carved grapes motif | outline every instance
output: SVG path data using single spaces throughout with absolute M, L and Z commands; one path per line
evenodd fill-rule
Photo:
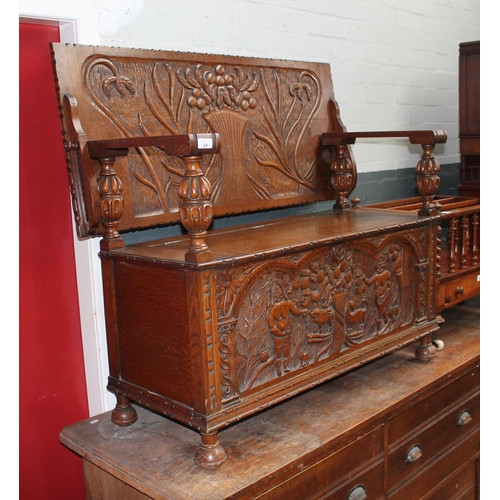
M 212 70 L 207 70 L 202 73 L 201 65 L 197 65 L 193 72 L 188 67 L 184 72 L 184 76 L 179 69 L 176 73 L 177 79 L 182 86 L 191 91 L 191 95 L 187 100 L 189 107 L 209 111 L 221 110 L 224 106 L 232 109 L 240 108 L 244 111 L 251 109 L 255 109 L 257 105 L 257 100 L 250 94 L 257 89 L 259 82 L 258 76 L 254 73 L 251 78 L 243 72 L 240 68 L 236 67 L 233 74 L 227 73 L 223 65 L 218 65 Z

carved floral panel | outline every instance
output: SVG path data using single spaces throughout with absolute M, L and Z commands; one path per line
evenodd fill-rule
M 359 240 L 279 259 L 257 266 L 235 267 L 216 274 L 223 398 L 229 400 L 237 395 L 288 373 L 333 357 L 366 342 L 415 324 L 427 312 L 425 298 L 428 276 L 428 264 L 424 249 L 428 242 L 428 234 L 425 228 L 398 235 Z
M 213 186 L 212 203 L 216 206 L 256 202 L 307 195 L 324 188 L 324 179 L 318 179 L 316 164 L 318 143 L 312 139 L 310 127 L 322 102 L 322 91 L 319 79 L 311 70 L 193 63 L 142 58 L 93 56 L 86 60 L 83 70 L 84 87 L 93 105 L 116 127 L 117 137 L 151 136 L 214 132 L 221 134 L 220 154 L 204 156 L 202 168 Z M 174 212 L 178 210 L 177 188 L 184 170 L 182 158 L 167 156 L 159 148 L 137 148 L 128 155 L 128 174 L 135 217 Z

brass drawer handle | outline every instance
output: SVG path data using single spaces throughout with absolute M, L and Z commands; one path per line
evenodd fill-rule
M 420 459 L 423 455 L 422 448 L 418 445 L 413 445 L 408 451 L 406 455 L 406 460 L 405 458 L 406 463 L 412 463 Z
M 365 487 L 362 485 L 358 485 L 352 489 L 349 494 L 346 500 L 363 500 L 367 498 L 366 491 Z
M 465 410 L 463 411 L 462 411 L 458 418 L 457 423 L 458 426 L 464 426 L 468 424 L 472 421 L 472 417 L 470 413 L 466 410 Z
M 462 286 L 458 286 L 460 287 L 457 287 L 455 292 L 457 296 L 458 295 L 463 295 L 464 293 L 464 288 Z

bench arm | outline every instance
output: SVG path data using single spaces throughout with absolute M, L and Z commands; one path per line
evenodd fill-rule
M 157 147 L 163 150 L 167 155 L 176 156 L 193 156 L 205 154 L 217 153 L 220 147 L 219 134 L 187 134 L 164 136 L 121 138 L 116 139 L 88 141 L 89 152 L 92 159 L 98 160 L 104 158 L 122 156 L 127 156 L 129 148 L 146 147 Z
M 186 261 L 197 262 L 207 261 L 213 257 L 205 242 L 206 231 L 212 220 L 211 185 L 201 168 L 201 159 L 203 154 L 217 153 L 220 148 L 219 134 L 185 134 L 166 136 L 120 138 L 114 139 L 87 141 L 90 158 L 99 161 L 101 168 L 98 180 L 98 187 L 101 209 L 101 218 L 105 229 L 100 249 L 107 251 L 124 246 L 117 228 L 123 211 L 122 183 L 114 168 L 115 158 L 127 156 L 130 148 L 158 147 L 171 156 L 182 156 L 186 166 L 184 177 L 179 184 L 178 193 L 180 199 L 179 210 L 182 224 L 188 231 L 190 238 L 190 246 L 186 255 Z
M 327 133 L 322 133 L 322 141 L 323 145 L 334 146 L 352 144 L 359 138 L 408 138 L 411 144 L 430 144 L 434 145 L 440 143 L 446 143 L 447 139 L 447 133 L 443 130 L 414 130 L 410 131 L 383 131 L 377 132 L 373 131 L 359 132 L 349 132 Z
M 440 168 L 439 162 L 435 158 L 433 151 L 436 144 L 447 143 L 447 133 L 443 130 L 382 131 L 350 132 L 340 130 L 335 132 L 323 133 L 321 138 L 323 146 L 333 146 L 336 150 L 336 156 L 331 164 L 332 176 L 332 184 L 337 193 L 337 201 L 333 208 L 345 209 L 350 207 L 347 197 L 355 189 L 355 168 L 346 153 L 346 148 L 355 143 L 358 138 L 382 139 L 387 138 L 407 138 L 411 144 L 420 144 L 423 150 L 423 155 L 416 167 L 417 174 L 417 187 L 422 197 L 422 206 L 418 215 L 437 215 L 440 211 L 440 206 L 434 199 L 440 184 L 440 179 L 438 175 Z

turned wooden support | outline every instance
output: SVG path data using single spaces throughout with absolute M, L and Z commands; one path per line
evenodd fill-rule
M 213 253 L 209 251 L 205 238 L 213 217 L 213 213 L 211 200 L 212 188 L 201 167 L 201 155 L 183 157 L 186 165 L 186 171 L 183 179 L 179 185 L 178 194 L 180 201 L 179 210 L 182 224 L 188 231 L 190 238 L 190 245 L 185 255 L 185 260 L 189 262 L 205 262 L 213 259 Z
M 106 157 L 104 158 L 99 158 L 101 169 L 98 180 L 98 190 L 100 198 L 101 212 L 101 219 L 105 228 L 101 245 L 101 249 L 106 250 L 123 247 L 124 243 L 120 236 L 117 228 L 124 209 L 124 200 L 122 194 L 122 182 L 116 174 L 114 167 L 115 157 Z
M 429 361 L 435 357 L 437 352 L 436 347 L 433 343 L 432 338 L 432 333 L 421 338 L 420 343 L 417 347 L 415 351 L 415 357 L 422 361 Z
M 132 406 L 129 399 L 122 396 L 117 396 L 117 403 L 111 415 L 111 419 L 114 424 L 121 427 L 125 427 L 130 425 L 134 423 L 138 418 L 136 410 Z
M 449 266 L 448 273 L 455 273 L 455 264 L 457 249 L 457 226 L 458 222 L 456 217 L 453 217 L 450 221 L 449 225 L 448 236 L 449 260 Z
M 183 156 L 186 164 L 186 172 L 179 186 L 178 193 L 181 200 L 180 212 L 181 221 L 190 234 L 191 242 L 185 261 L 200 262 L 212 259 L 213 255 L 208 251 L 205 239 L 206 231 L 212 220 L 212 206 L 210 200 L 212 189 L 201 168 L 201 159 L 203 154 L 217 153 L 220 148 L 219 134 L 185 134 L 164 136 L 134 137 L 88 141 L 89 154 L 92 159 L 100 161 L 101 169 L 98 181 L 98 189 L 101 201 L 101 218 L 105 229 L 101 249 L 108 250 L 125 246 L 117 229 L 123 210 L 124 200 L 122 194 L 122 184 L 113 167 L 116 157 L 126 157 L 131 148 L 156 147 L 161 149 L 169 156 Z
M 469 220 L 469 216 L 466 215 L 461 217 L 461 238 L 460 261 L 460 269 L 465 269 L 467 266 L 467 258 L 470 241 L 470 233 Z
M 472 246 L 471 250 L 472 260 L 472 265 L 474 266 L 478 264 L 479 250 L 479 245 L 478 247 L 479 239 L 479 213 L 474 213 L 472 216 Z
M 439 278 L 442 276 L 441 269 L 441 255 L 442 249 L 441 245 L 442 241 L 441 239 L 442 227 L 440 224 L 437 226 L 436 247 L 436 277 Z
M 436 215 L 440 213 L 440 207 L 438 203 L 434 201 L 436 195 L 440 185 L 440 179 L 438 174 L 440 170 L 440 164 L 435 158 L 433 151 L 434 149 L 434 144 L 422 144 L 423 154 L 421 159 L 417 164 L 416 168 L 417 174 L 417 188 L 422 196 L 423 202 L 422 206 L 418 213 L 421 215 Z
M 347 145 L 339 144 L 336 148 L 336 155 L 330 167 L 332 172 L 331 181 L 333 187 L 337 194 L 337 198 L 333 208 L 344 210 L 351 207 L 348 198 L 349 195 L 355 187 L 355 181 L 356 177 L 355 172 L 355 168 L 351 160 L 347 154 Z
M 207 469 L 214 469 L 220 466 L 227 458 L 225 450 L 218 442 L 217 431 L 210 433 L 205 433 L 201 432 L 201 442 L 195 456 L 195 463 L 200 467 Z

